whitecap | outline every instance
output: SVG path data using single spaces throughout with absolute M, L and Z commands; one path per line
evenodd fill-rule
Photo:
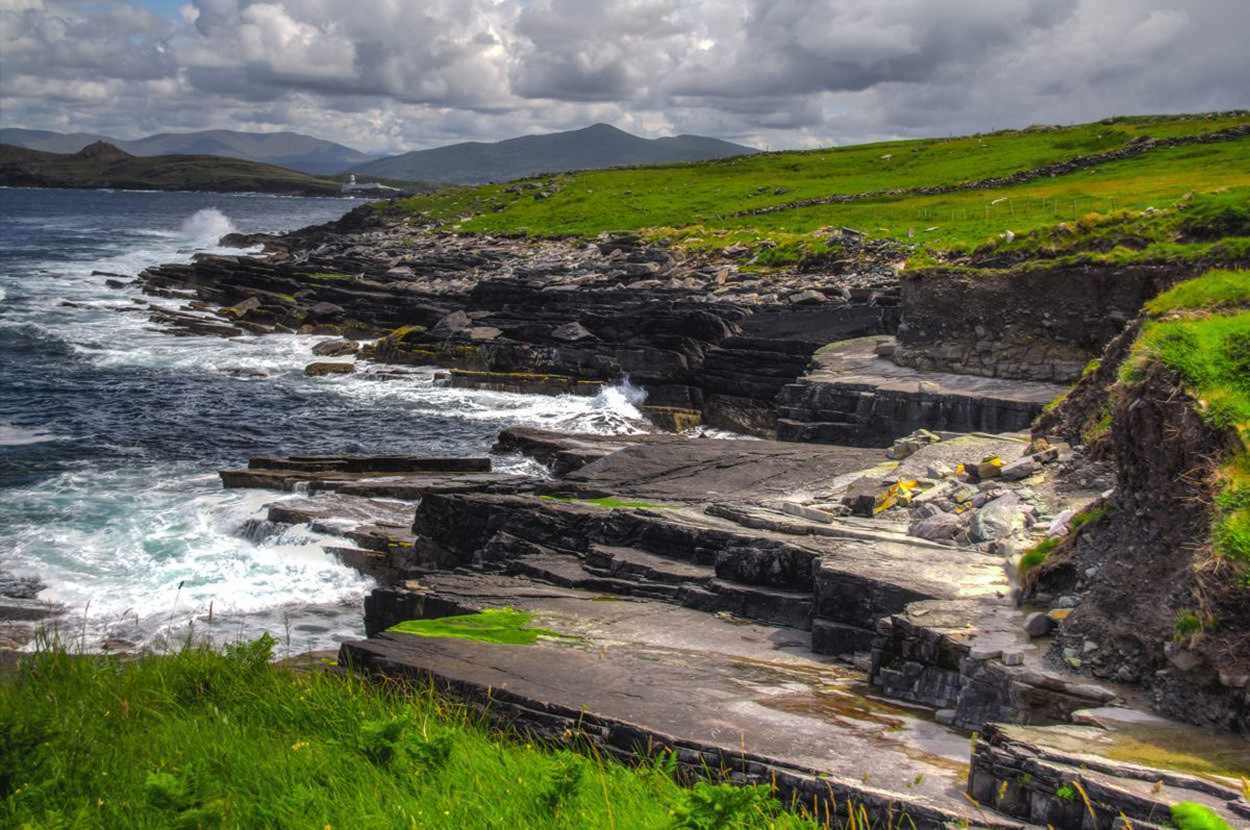
M 65 440 L 63 436 L 59 436 L 36 428 L 18 426 L 10 423 L 0 422 L 0 446 L 19 446 L 49 442 L 61 440 Z
M 304 526 L 276 526 L 266 522 L 267 505 L 282 497 L 264 491 L 222 491 L 216 477 L 185 466 L 159 465 L 105 472 L 65 473 L 34 488 L 9 491 L 13 506 L 44 509 L 42 522 L 13 528 L 11 564 L 40 575 L 49 586 L 40 597 L 69 607 L 69 629 L 85 632 L 88 643 L 114 635 L 142 644 L 163 630 L 182 627 L 204 615 L 211 605 L 219 622 L 229 621 L 242 636 L 253 637 L 265 630 L 274 631 L 273 609 L 292 604 L 328 608 L 358 601 L 374 585 L 370 579 L 341 564 L 323 548 L 342 541 Z M 335 637 L 359 636 L 360 613 L 344 613 L 331 632 Z

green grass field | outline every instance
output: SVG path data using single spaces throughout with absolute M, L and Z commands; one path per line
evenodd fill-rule
M 605 761 L 592 752 L 544 749 L 521 736 L 492 733 L 477 715 L 421 689 L 310 670 L 294 671 L 269 662 L 271 641 L 263 640 L 219 652 L 201 648 L 139 659 L 80 657 L 56 650 L 25 656 L 19 670 L 0 676 L 0 825 L 15 828 L 317 828 L 640 828 L 678 827 L 815 828 L 816 824 L 782 810 L 766 789 L 706 783 L 689 790 L 675 784 L 671 765 L 661 761 L 636 769 Z
M 857 194 L 964 182 L 1005 175 L 1123 146 L 1144 134 L 1157 138 L 1197 134 L 1250 122 L 1250 115 L 1215 118 L 1193 117 L 1123 119 L 1058 129 L 1016 131 L 952 139 L 901 141 L 813 151 L 773 153 L 688 165 L 583 172 L 541 177 L 529 188 L 505 184 L 446 189 L 402 202 L 402 210 L 425 214 L 467 232 L 525 234 L 540 236 L 592 236 L 604 231 L 659 229 L 656 234 L 708 247 L 807 234 L 825 227 L 850 226 L 874 236 L 928 243 L 938 247 L 973 247 L 1009 229 L 1016 234 L 1097 213 L 1167 207 L 1189 193 L 1229 191 L 1250 202 L 1250 138 L 1215 144 L 1167 148 L 1070 174 L 992 190 L 973 190 L 933 196 L 903 196 L 791 209 L 759 216 L 733 216 L 742 211 L 835 194 Z

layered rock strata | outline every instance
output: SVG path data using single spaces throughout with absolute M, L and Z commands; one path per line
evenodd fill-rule
M 855 802 L 879 818 L 906 816 L 921 827 L 953 822 L 1000 827 L 1057 815 L 1060 827 L 1080 827 L 1051 794 L 1033 795 L 1037 808 L 985 795 L 989 781 L 1000 788 L 1005 767 L 978 742 L 966 785 L 967 740 L 955 728 L 986 731 L 992 722 L 1034 726 L 1081 723 L 1088 709 L 1132 699 L 1132 691 L 1092 683 L 1049 661 L 1046 639 L 1031 638 L 1002 561 L 980 544 L 929 541 L 909 534 L 905 516 L 926 504 L 897 505 L 868 520 L 831 509 L 869 471 L 888 482 L 971 457 L 1026 455 L 1030 449 L 1016 437 L 949 436 L 914 449 L 904 461 L 884 462 L 880 450 L 770 442 L 693 439 L 676 435 L 572 436 L 514 427 L 501 433 L 496 452 L 527 454 L 553 470 L 552 479 L 504 479 L 467 460 L 461 472 L 413 472 L 422 460 L 387 461 L 406 469 L 376 469 L 369 459 L 258 459 L 251 469 L 278 475 L 237 481 L 312 492 L 274 502 L 267 520 L 329 528 L 352 543 L 334 552 L 380 579 L 365 605 L 369 640 L 345 644 L 340 662 L 380 675 L 421 679 L 481 706 L 497 721 L 525 728 L 546 741 L 593 741 L 610 755 L 631 760 L 668 747 L 691 775 L 711 767 L 742 783 L 773 781 L 788 800 Z M 386 631 L 396 623 L 504 607 L 525 610 L 540 625 L 570 638 L 521 647 L 425 638 Z M 1097 792 L 1096 809 L 1142 815 L 1132 774 L 1063 767 Z M 974 517 L 1002 498 L 1004 485 L 992 476 L 966 511 Z M 1033 736 L 1027 752 L 1052 752 L 1058 740 Z M 1223 816 L 1237 815 L 1227 801 L 1207 800 Z M 1045 490 L 1042 473 L 1033 473 L 1029 487 Z M 1155 799 L 1186 796 L 1181 786 Z

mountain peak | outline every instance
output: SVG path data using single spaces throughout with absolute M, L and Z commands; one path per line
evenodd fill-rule
M 627 165 L 648 165 L 690 162 L 754 153 L 756 149 L 711 138 L 693 136 L 659 139 L 642 138 L 612 125 L 600 122 L 569 131 L 517 137 L 494 143 L 466 143 L 405 153 L 357 166 L 352 171 L 362 175 L 414 181 L 466 184 L 508 180 L 566 170 L 585 170 Z
M 83 158 L 98 159 L 104 161 L 118 161 L 133 157 L 109 142 L 100 140 L 88 145 L 78 152 L 78 156 Z
M 628 134 L 623 130 L 605 122 L 598 122 L 583 128 L 575 132 L 588 133 L 599 133 Z

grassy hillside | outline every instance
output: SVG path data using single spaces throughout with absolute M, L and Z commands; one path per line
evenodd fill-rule
M 216 156 L 182 155 L 135 157 L 105 143 L 96 143 L 75 154 L 50 153 L 0 144 L 0 184 L 14 186 L 214 191 L 219 192 L 260 192 L 299 195 L 338 195 L 342 189 L 339 183 L 276 166 Z
M 36 828 L 620 828 L 692 827 L 815 828 L 815 823 L 783 813 L 764 789 L 704 784 L 690 791 L 677 786 L 666 763 L 633 770 L 589 754 L 544 749 L 517 735 L 500 737 L 470 712 L 419 688 L 375 685 L 357 677 L 330 675 L 319 668 L 296 671 L 269 663 L 271 639 L 218 651 L 190 647 L 175 655 L 132 659 L 77 657 L 55 649 L 24 657 L 18 672 L 0 676 L 0 826 Z
M 1099 212 L 1166 206 L 1188 193 L 1222 190 L 1250 195 L 1250 137 L 1220 143 L 1164 148 L 1071 173 L 1002 187 L 932 195 L 909 193 L 790 209 L 762 215 L 739 215 L 746 211 L 775 207 L 806 199 L 933 187 L 1006 176 L 1090 155 L 1126 148 L 1146 136 L 1161 139 L 1198 135 L 1250 123 L 1250 113 L 1197 116 L 1123 118 L 1063 128 L 1038 128 L 959 138 L 900 141 L 813 151 L 772 153 L 688 165 L 562 174 L 519 183 L 447 189 L 405 202 L 402 209 L 423 213 L 469 232 L 524 233 L 541 236 L 593 235 L 606 230 L 668 229 L 663 234 L 679 239 L 718 239 L 723 243 L 807 233 L 829 226 L 850 226 L 874 236 L 928 242 L 941 247 L 976 245 L 1008 229 L 1018 233 Z
M 103 140 L 135 156 L 182 155 L 214 155 L 276 165 L 315 175 L 341 172 L 354 165 L 362 164 L 376 157 L 339 144 L 292 132 L 259 133 L 228 130 L 213 130 L 184 133 L 162 133 L 128 141 L 85 133 L 64 134 L 50 131 L 3 128 L 0 132 L 0 143 L 53 153 L 75 153 L 92 143 Z

